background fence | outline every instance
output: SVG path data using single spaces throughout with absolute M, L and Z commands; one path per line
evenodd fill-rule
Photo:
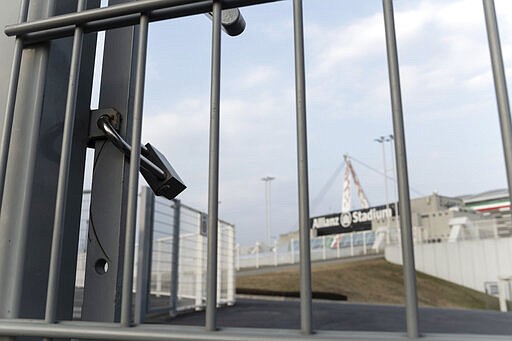
M 151 292 L 150 309 L 160 307 L 162 303 L 161 297 L 168 297 L 172 302 L 173 298 L 173 291 L 177 293 L 176 310 L 199 309 L 203 308 L 206 300 L 206 260 L 207 238 L 206 228 L 207 214 L 182 204 L 175 200 L 171 201 L 158 197 L 154 200 L 153 223 L 152 257 L 150 283 Z M 222 304 L 233 304 L 235 300 L 234 246 L 235 242 L 234 226 L 224 221 L 219 221 L 218 250 L 217 303 Z M 175 235 L 175 222 L 179 223 L 178 236 Z M 173 256 L 177 256 L 177 263 L 173 262 Z M 177 288 L 173 288 L 173 283 L 177 284 Z
M 393 258 L 392 262 L 397 263 L 396 256 L 391 254 L 400 248 L 401 240 L 400 230 L 396 227 L 381 229 L 315 237 L 311 237 L 311 260 L 315 261 L 351 257 L 372 254 L 384 254 L 384 249 L 390 245 L 394 251 L 385 252 Z M 457 218 L 450 220 L 450 228 L 446 229 L 448 233 L 441 235 L 433 235 L 429 234 L 428 228 L 417 226 L 412 227 L 414 245 L 435 245 L 446 242 L 451 243 L 465 241 L 496 240 L 500 239 L 500 220 L 492 218 L 477 220 L 471 220 L 464 218 Z M 297 238 L 290 238 L 287 240 L 283 239 L 279 241 L 275 240 L 273 245 L 266 245 L 259 242 L 249 246 L 236 245 L 236 269 L 253 268 L 299 263 L 299 242 Z M 482 291 L 482 283 L 470 287 Z M 436 276 L 437 271 L 431 271 L 430 274 Z M 459 281 L 460 284 L 465 285 L 463 281 Z M 435 248 L 440 246 L 431 246 Z M 512 276 L 512 267 L 510 271 Z
M 334 259 L 373 254 L 382 253 L 383 249 L 373 248 L 377 234 L 373 231 L 361 231 L 342 234 L 316 237 L 311 239 L 311 260 L 314 261 Z M 252 246 L 244 247 L 237 245 L 236 256 L 236 269 L 257 268 L 265 266 L 275 266 L 299 263 L 299 240 L 292 238 L 288 242 L 282 243 L 275 242 L 273 246 L 269 247 L 258 242 Z
M 138 291 L 137 284 L 147 296 L 142 299 L 146 313 L 168 310 L 172 315 L 181 311 L 204 309 L 206 300 L 206 280 L 207 214 L 183 204 L 178 200 L 170 200 L 160 197 L 155 197 L 149 188 L 143 188 L 138 213 L 139 219 L 137 245 L 138 251 L 150 255 L 145 269 L 140 268 L 139 261 L 135 262 L 134 292 Z M 219 220 L 218 247 L 217 305 L 235 304 L 235 231 L 233 225 Z M 78 253 L 75 297 L 80 297 L 85 283 L 85 275 L 90 192 L 84 192 L 82 207 L 79 249 Z M 80 299 L 78 299 L 75 309 L 75 319 L 80 317 Z M 148 247 L 144 247 L 144 238 L 149 238 Z M 142 281 L 137 281 L 137 276 L 143 273 Z

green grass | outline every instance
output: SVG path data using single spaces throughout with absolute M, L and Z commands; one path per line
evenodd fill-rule
M 383 259 L 373 259 L 369 260 L 339 263 L 316 263 L 312 265 L 312 287 L 314 292 L 324 292 L 345 295 L 348 301 L 363 303 L 396 304 L 404 305 L 404 292 L 402 270 L 401 266 L 388 263 Z M 420 306 L 477 309 L 490 309 L 497 310 L 499 305 L 497 298 L 418 272 L 417 277 L 418 299 Z M 256 275 L 246 275 L 239 273 L 237 277 L 237 289 L 249 290 L 254 289 L 282 292 L 283 291 L 299 291 L 299 275 L 298 268 L 288 268 Z

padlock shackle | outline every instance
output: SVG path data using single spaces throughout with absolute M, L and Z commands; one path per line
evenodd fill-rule
M 111 124 L 110 119 L 108 115 L 103 115 L 98 118 L 97 125 L 100 130 L 104 133 L 108 140 L 129 158 L 131 151 L 131 147 L 121 136 L 115 129 Z M 166 173 L 161 169 L 145 157 L 149 152 L 147 148 L 143 145 L 141 145 L 141 150 L 140 167 L 152 173 L 161 180 L 164 180 L 166 177 Z

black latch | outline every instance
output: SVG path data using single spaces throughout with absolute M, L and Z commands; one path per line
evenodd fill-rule
M 168 199 L 173 199 L 186 188 L 183 182 L 164 155 L 158 151 L 155 147 L 149 144 L 141 145 L 140 171 L 148 184 L 157 196 L 162 196 Z M 100 132 L 115 146 L 129 158 L 131 151 L 131 147 L 121 136 L 116 129 L 115 124 L 118 126 L 120 119 L 120 114 L 113 109 L 100 109 L 93 112 L 91 116 L 93 119 L 97 119 L 96 125 Z M 91 138 L 99 138 L 98 134 L 91 133 Z

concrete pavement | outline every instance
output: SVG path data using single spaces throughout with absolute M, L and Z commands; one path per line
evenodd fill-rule
M 403 307 L 397 306 L 361 304 L 342 302 L 314 301 L 313 306 L 313 329 L 318 330 L 405 332 L 405 311 Z M 420 308 L 419 315 L 420 333 L 450 333 L 500 335 L 511 335 L 512 341 L 512 313 L 502 313 L 494 311 L 436 308 Z M 280 300 L 270 299 L 252 299 L 242 298 L 237 300 L 237 304 L 232 307 L 223 307 L 218 310 L 218 327 L 268 328 L 277 329 L 300 329 L 300 311 L 299 300 L 293 299 Z M 204 325 L 205 312 L 196 312 L 180 315 L 172 319 L 167 317 L 155 318 L 153 322 L 181 325 L 193 325 L 200 326 Z

